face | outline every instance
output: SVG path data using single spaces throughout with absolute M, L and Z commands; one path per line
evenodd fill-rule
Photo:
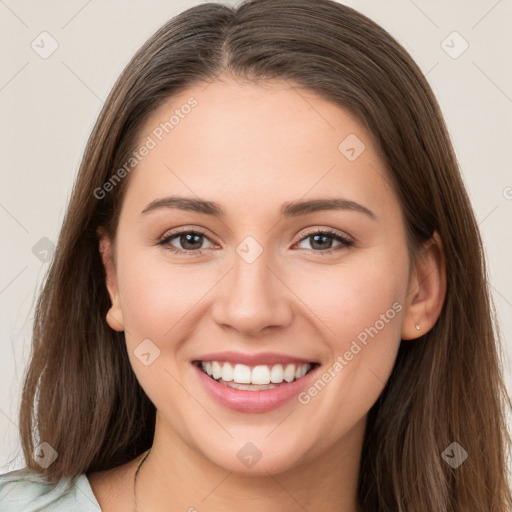
M 204 460 L 231 471 L 278 473 L 334 450 L 344 450 L 356 433 L 362 433 L 367 413 L 384 388 L 395 361 L 408 302 L 409 264 L 404 222 L 397 197 L 386 179 L 387 172 L 370 133 L 347 111 L 307 91 L 292 88 L 285 82 L 277 81 L 255 86 L 226 81 L 193 87 L 171 99 L 151 116 L 141 130 L 140 143 L 149 149 L 132 172 L 121 210 L 115 247 L 115 264 L 106 264 L 110 292 L 115 301 L 108 320 L 113 328 L 125 331 L 128 352 L 136 377 L 158 410 L 157 435 L 182 443 Z

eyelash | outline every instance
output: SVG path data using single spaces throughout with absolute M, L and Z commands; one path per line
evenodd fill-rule
M 304 235 L 297 243 L 299 243 L 315 235 L 328 235 L 328 237 L 332 238 L 341 243 L 341 246 L 324 250 L 318 250 L 310 249 L 309 251 L 323 255 L 328 255 L 338 251 L 344 248 L 350 247 L 354 245 L 353 241 L 332 230 L 320 230 L 316 229 L 306 232 Z M 178 254 L 188 254 L 193 256 L 202 255 L 202 249 L 194 250 L 187 250 L 179 249 L 169 244 L 172 240 L 184 234 L 191 234 L 206 237 L 209 241 L 209 237 L 204 232 L 193 230 L 182 230 L 171 234 L 168 236 L 164 236 L 158 243 L 158 245 L 166 246 L 166 249 Z

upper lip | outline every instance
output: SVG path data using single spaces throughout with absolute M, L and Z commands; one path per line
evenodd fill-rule
M 291 355 L 280 353 L 263 352 L 263 353 L 252 354 L 230 351 L 224 351 L 226 352 L 209 353 L 195 358 L 194 361 L 212 361 L 236 363 L 244 364 L 248 366 L 282 364 L 291 363 L 299 364 L 316 363 L 313 359 L 307 359 Z

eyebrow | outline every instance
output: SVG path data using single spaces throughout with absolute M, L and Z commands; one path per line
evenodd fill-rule
M 336 210 L 345 210 L 358 212 L 366 215 L 375 221 L 377 218 L 376 214 L 366 207 L 356 202 L 350 200 L 339 198 L 324 198 L 304 201 L 295 201 L 284 203 L 281 208 L 280 213 L 283 218 L 291 218 L 314 213 L 319 211 Z M 191 198 L 180 196 L 171 196 L 157 199 L 148 204 L 140 214 L 143 215 L 161 208 L 177 209 L 209 215 L 219 218 L 225 218 L 225 212 L 219 204 L 215 202 L 196 198 Z

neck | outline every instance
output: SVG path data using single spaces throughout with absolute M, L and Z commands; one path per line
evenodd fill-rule
M 271 510 L 278 512 L 302 512 L 306 510 L 321 510 L 325 512 L 358 512 L 357 497 L 357 483 L 366 418 L 333 446 L 329 446 L 320 456 L 300 463 L 285 471 L 271 473 L 267 471 L 256 474 L 242 474 L 227 470 L 212 463 L 187 445 L 159 418 L 158 413 L 153 446 L 139 473 L 137 480 L 137 494 L 138 510 L 151 510 L 155 512 L 174 510 L 181 510 L 193 512 L 221 510 L 228 512 L 243 510 L 250 512 L 264 512 Z

